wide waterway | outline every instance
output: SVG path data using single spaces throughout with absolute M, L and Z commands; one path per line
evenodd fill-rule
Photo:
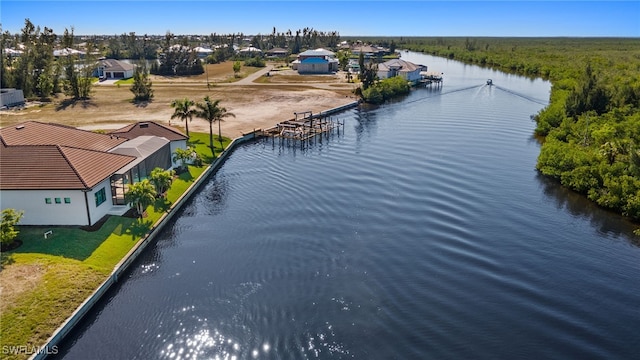
M 443 87 L 417 89 L 405 98 L 377 108 L 353 110 L 335 116 L 345 123 L 341 130 L 306 147 L 263 140 L 240 147 L 133 266 L 126 278 L 116 285 L 59 348 L 64 359 L 580 359 L 632 359 L 640 353 L 640 249 L 632 234 L 633 224 L 600 209 L 535 172 L 539 145 L 532 135 L 536 124 L 529 118 L 547 103 L 551 84 L 419 54 L 403 53 L 402 58 L 444 73 Z M 485 85 L 487 78 L 493 79 L 494 86 Z

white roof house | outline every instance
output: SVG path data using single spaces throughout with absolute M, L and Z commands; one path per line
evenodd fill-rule
M 205 58 L 210 55 L 214 53 L 214 50 L 213 50 L 209 48 L 199 47 L 195 47 L 193 50 L 196 52 L 199 58 Z
M 70 48 L 64 48 L 62 49 L 58 49 L 53 51 L 53 55 L 56 57 L 66 56 L 73 55 L 83 56 L 86 55 L 86 52 Z
M 339 69 L 339 62 L 335 57 L 335 53 L 331 51 L 321 48 L 305 51 L 299 54 L 297 60 L 292 62 L 292 68 L 301 74 L 306 73 L 330 73 Z
M 322 48 L 317 48 L 319 49 L 305 51 L 299 54 L 299 58 L 316 57 L 335 57 L 335 53 L 329 50 L 324 49 Z
M 11 48 L 4 48 L 4 54 L 5 54 L 11 57 L 18 57 L 22 55 L 24 51 L 20 50 L 16 50 Z
M 250 47 L 241 48 L 241 49 L 237 51 L 241 54 L 247 55 L 254 54 L 262 54 L 262 50 L 259 49 L 252 46 L 248 46 Z

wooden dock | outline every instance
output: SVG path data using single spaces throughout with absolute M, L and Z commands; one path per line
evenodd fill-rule
M 433 72 L 420 72 L 421 78 L 418 83 L 422 85 L 427 86 L 434 84 L 438 85 L 442 85 L 443 79 L 443 73 Z
M 277 123 L 274 127 L 261 130 L 261 136 L 271 137 L 275 143 L 276 138 L 287 140 L 288 143 L 300 141 L 301 146 L 308 142 L 313 138 L 319 135 L 328 135 L 335 130 L 340 134 L 340 127 L 344 127 L 344 122 L 329 115 L 357 106 L 360 102 L 356 101 L 345 105 L 315 114 L 309 111 L 294 112 L 294 118 Z
M 276 137 L 305 141 L 317 135 L 329 132 L 344 124 L 330 117 L 314 117 L 310 111 L 293 113 L 297 116 L 293 119 L 284 121 L 277 124 L 273 127 L 263 130 L 265 136 Z

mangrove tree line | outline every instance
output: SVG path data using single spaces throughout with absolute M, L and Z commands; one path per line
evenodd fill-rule
M 616 211 L 635 220 L 640 220 L 640 38 L 531 38 L 407 37 L 391 38 L 362 39 L 382 44 L 394 42 L 398 48 L 421 52 L 527 76 L 549 79 L 552 83 L 549 105 L 534 116 L 537 123 L 536 133 L 542 142 L 537 168 L 541 173 L 555 178 L 565 186 L 583 194 L 602 207 Z

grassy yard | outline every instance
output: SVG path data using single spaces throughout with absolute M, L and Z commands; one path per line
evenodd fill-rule
M 23 345 L 34 346 L 43 345 L 56 328 L 62 324 L 80 304 L 111 272 L 115 266 L 163 214 L 205 170 L 206 166 L 201 167 L 189 166 L 188 171 L 181 174 L 175 179 L 165 199 L 159 199 L 146 210 L 146 217 L 140 219 L 112 216 L 96 231 L 84 231 L 80 227 L 62 226 L 45 227 L 29 226 L 20 227 L 20 238 L 23 242 L 22 246 L 14 250 L 0 255 L 2 270 L 0 274 L 2 289 L 0 296 L 0 337 L 3 345 Z M 209 133 L 191 133 L 190 143 L 208 164 L 212 161 L 211 150 L 208 146 Z M 14 355 L 10 354 L 5 359 L 26 359 L 26 354 Z M 43 233 L 52 229 L 53 235 L 44 240 Z M 230 140 L 225 138 L 223 143 L 226 148 Z M 217 155 L 221 149 L 216 149 Z

